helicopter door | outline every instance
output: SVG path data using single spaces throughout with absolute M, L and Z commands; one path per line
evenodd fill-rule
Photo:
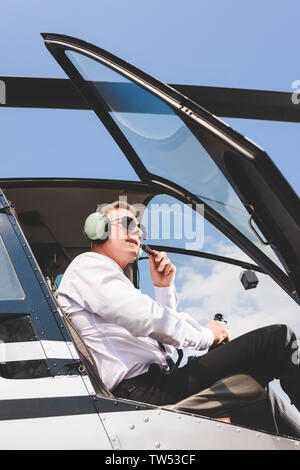
M 199 212 L 205 210 L 205 217 L 249 256 L 285 290 L 300 305 L 300 205 L 299 198 L 285 180 L 264 150 L 201 107 L 180 93 L 117 57 L 89 43 L 67 36 L 45 33 L 43 37 L 47 48 L 66 73 L 116 141 L 143 182 L 147 182 L 190 205 Z
M 0 290 L 0 417 L 1 449 L 42 448 L 112 448 L 102 425 L 90 394 L 76 366 L 79 358 L 63 322 L 59 311 L 20 227 L 13 208 L 0 189 L 0 273 L 1 277 Z M 85 427 L 84 435 L 74 431 L 83 426 Z

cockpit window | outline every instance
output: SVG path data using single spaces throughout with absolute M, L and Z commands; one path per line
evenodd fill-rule
M 184 250 L 188 250 L 215 253 L 217 244 L 219 248 L 221 241 L 224 245 L 234 247 L 235 245 L 229 241 L 227 237 L 223 236 L 209 221 L 205 219 L 201 213 L 194 211 L 191 207 L 175 198 L 165 194 L 160 194 L 153 197 L 144 211 L 142 221 L 146 228 L 147 232 L 147 243 L 151 245 L 159 245 L 169 247 L 173 247 Z M 244 253 L 236 248 L 237 253 L 239 251 L 239 259 L 244 259 Z M 226 252 L 218 254 L 226 256 Z
M 12 263 L 1 236 L 0 237 L 0 276 L 1 280 L 0 285 L 0 300 L 13 300 L 24 299 L 25 295 Z
M 282 266 L 271 248 L 261 243 L 251 230 L 248 223 L 249 219 L 249 214 L 228 181 L 210 156 L 218 146 L 217 138 L 202 128 L 200 137 L 196 138 L 190 129 L 168 104 L 117 72 L 105 65 L 80 53 L 66 50 L 66 54 L 85 80 L 90 82 L 105 102 L 112 118 L 126 137 L 147 170 L 153 174 L 171 181 L 199 197 L 201 201 L 218 213 L 244 235 L 253 244 L 258 248 L 282 269 Z M 256 232 L 264 239 L 259 229 L 253 222 Z
M 7 314 L 9 315 L 1 314 L 0 317 L 0 377 L 7 379 L 32 379 L 51 376 L 49 364 L 30 315 L 23 314 Z

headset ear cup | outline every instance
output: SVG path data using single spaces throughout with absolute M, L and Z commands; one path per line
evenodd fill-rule
M 139 259 L 141 256 L 143 251 L 141 247 L 139 245 L 139 247 L 136 254 L 136 258 L 134 260 L 130 261 L 130 263 L 134 263 L 139 260 Z
M 97 243 L 103 243 L 109 238 L 110 234 L 110 220 L 100 212 L 96 212 L 89 215 L 85 221 L 84 230 L 85 235 L 91 240 Z

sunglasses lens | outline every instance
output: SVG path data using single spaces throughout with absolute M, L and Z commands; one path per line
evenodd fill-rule
M 134 231 L 136 228 L 136 222 L 131 218 L 127 216 L 126 216 L 122 218 L 121 221 L 123 228 L 128 231 Z
M 147 232 L 146 229 L 144 225 L 136 222 L 133 218 L 126 216 L 121 219 L 122 226 L 128 231 L 136 231 L 138 226 L 142 233 L 142 237 L 144 240 L 147 236 Z
M 140 224 L 140 229 L 142 233 L 142 239 L 147 239 L 147 232 L 146 227 L 142 224 Z

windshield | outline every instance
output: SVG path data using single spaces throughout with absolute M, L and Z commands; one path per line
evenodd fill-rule
M 219 214 L 243 234 L 250 241 L 282 269 L 278 259 L 271 248 L 260 243 L 249 227 L 249 214 L 226 178 L 210 156 L 218 147 L 217 137 L 210 134 L 203 128 L 198 139 L 169 105 L 143 88 L 107 66 L 83 54 L 67 50 L 66 54 L 85 80 L 91 83 L 105 102 L 111 116 L 123 133 L 148 171 L 153 174 L 173 182 L 197 196 L 200 200 Z M 264 238 L 254 222 L 253 223 L 257 232 Z

